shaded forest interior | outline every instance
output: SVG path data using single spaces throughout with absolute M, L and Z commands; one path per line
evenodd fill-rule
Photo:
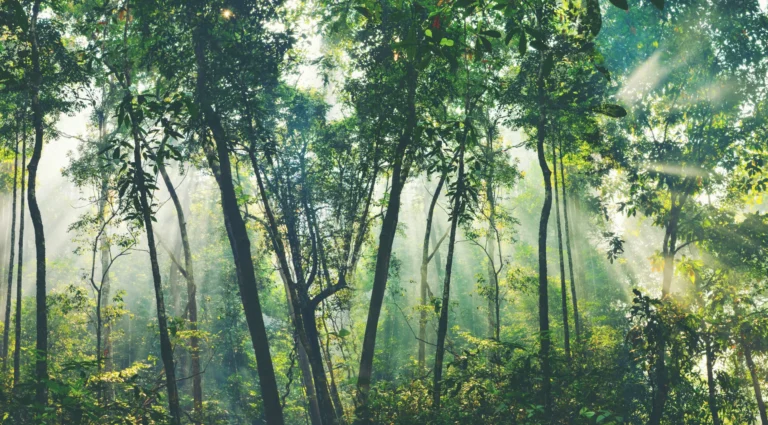
M 253 424 L 768 425 L 764 396 L 768 381 L 768 4 L 757 0 L 0 0 L 0 424 Z

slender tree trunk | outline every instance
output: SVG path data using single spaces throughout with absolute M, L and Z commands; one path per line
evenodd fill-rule
M 457 228 L 461 214 L 464 188 L 464 153 L 467 134 L 469 126 L 465 125 L 463 141 L 459 155 L 459 165 L 456 186 L 451 214 L 451 225 L 448 246 L 448 252 L 446 261 L 445 278 L 443 288 L 442 301 L 438 326 L 433 387 L 433 408 L 439 411 L 441 400 L 441 386 L 443 363 L 445 351 L 445 343 L 448 326 L 448 315 L 450 308 L 450 289 Z
M 197 334 L 198 325 L 197 320 L 196 284 L 194 274 L 194 270 L 185 214 L 177 192 L 168 174 L 164 162 L 159 160 L 158 167 L 159 171 L 173 202 L 176 212 L 180 231 L 181 243 L 184 255 L 184 274 L 187 284 L 187 312 L 191 330 L 190 343 L 191 371 L 193 386 L 193 401 L 195 413 L 195 423 L 201 423 L 203 415 L 202 394 L 202 380 L 200 364 L 200 357 L 199 338 Z
M 649 420 L 648 425 L 659 425 L 663 417 L 664 407 L 669 393 L 668 378 L 668 374 L 665 361 L 666 353 L 666 342 L 663 330 L 659 329 L 657 337 L 657 348 L 655 367 L 655 379 L 652 403 L 652 408 Z M 658 325 L 663 327 L 663 324 Z
M 575 269 L 578 279 L 581 283 L 580 287 L 579 298 L 584 302 L 588 301 L 588 296 L 589 292 L 587 288 L 586 269 L 586 259 L 589 254 L 586 250 L 590 248 L 584 243 L 588 236 L 582 231 L 581 223 L 578 222 L 578 217 L 577 212 L 581 210 L 581 203 L 579 198 L 575 196 L 575 204 L 570 207 L 570 217 L 574 217 L 577 221 L 571 221 L 574 237 L 574 248 L 572 251 L 574 257 Z
M 428 281 L 428 267 L 430 260 L 430 241 L 432 234 L 432 224 L 435 208 L 444 184 L 447 174 L 443 172 L 438 182 L 431 200 L 427 215 L 425 234 L 423 244 L 420 274 L 421 281 L 420 286 L 420 292 L 422 309 L 420 313 L 419 332 L 419 340 L 418 363 L 420 368 L 425 368 L 426 348 L 426 325 L 428 316 L 426 311 L 427 305 L 427 299 L 429 286 Z
M 309 414 L 312 425 L 322 425 L 322 420 L 318 403 L 312 374 L 308 358 L 305 347 L 299 340 L 297 327 L 298 323 L 293 301 L 291 298 L 291 291 L 289 287 L 289 282 L 285 275 L 282 268 L 278 268 L 282 280 L 285 288 L 289 315 L 294 326 L 294 339 L 297 346 L 298 359 L 300 368 L 302 375 L 302 380 L 307 396 L 309 404 Z
M 9 340 L 11 307 L 13 280 L 13 276 L 15 253 L 16 221 L 17 184 L 18 180 L 18 132 L 17 139 L 14 148 L 15 152 L 14 157 L 13 199 L 12 204 L 11 238 L 10 243 L 10 255 L 7 280 L 7 288 L 4 325 L 3 342 L 2 346 L 3 368 L 4 374 L 7 370 L 7 360 Z M 23 198 L 23 188 L 22 190 L 22 200 Z M 22 167 L 25 165 L 22 162 Z
M 111 282 L 108 271 L 110 267 L 110 254 L 109 241 L 105 228 L 99 241 L 100 247 L 101 281 L 98 305 L 99 309 L 97 316 L 98 323 L 97 324 L 100 334 L 97 338 L 100 346 L 98 355 L 103 357 L 103 370 L 109 373 L 112 369 L 112 359 L 113 355 L 111 337 L 111 324 L 104 317 L 104 308 L 109 306 L 111 291 Z M 103 221 L 107 213 L 106 208 L 108 194 L 108 185 L 107 176 L 102 176 L 101 199 L 101 205 L 100 212 Z M 114 386 L 107 382 L 106 387 L 106 399 L 110 400 L 114 399 Z M 101 368 L 101 361 L 98 366 Z
M 47 350 L 48 337 L 46 275 L 46 251 L 44 229 L 41 212 L 37 200 L 36 185 L 37 171 L 41 157 L 44 140 L 43 111 L 40 101 L 40 88 L 42 78 L 37 30 L 37 19 L 40 7 L 40 0 L 35 0 L 33 6 L 30 27 L 31 42 L 32 46 L 31 52 L 33 68 L 31 90 L 33 121 L 35 132 L 35 141 L 32 156 L 28 165 L 29 173 L 28 200 L 30 213 L 35 235 L 36 259 L 36 356 L 35 367 L 37 384 L 36 389 L 36 401 L 42 406 L 47 406 L 48 399 L 47 386 L 48 375 Z
M 768 425 L 768 415 L 766 412 L 766 406 L 763 397 L 756 366 L 753 359 L 751 347 L 750 347 L 748 342 L 742 335 L 742 345 L 745 359 L 750 375 L 761 420 L 762 425 Z
M 537 124 L 537 155 L 539 166 L 542 172 L 545 192 L 545 197 L 540 216 L 538 239 L 539 286 L 538 284 L 539 306 L 540 347 L 540 359 L 542 371 L 542 402 L 548 419 L 551 414 L 551 374 L 550 353 L 551 339 L 549 326 L 548 303 L 547 242 L 547 230 L 552 204 L 552 194 L 551 173 L 546 160 L 545 150 L 546 128 L 547 122 L 545 103 L 544 72 L 544 58 L 542 53 L 538 73 L 538 100 L 539 118 Z M 540 23 L 543 18 L 541 8 L 537 8 L 537 19 Z
M 418 74 L 415 68 L 411 64 L 408 68 L 407 85 L 407 117 L 404 131 L 398 142 L 393 161 L 392 176 L 392 182 L 388 204 L 381 228 L 373 280 L 373 285 L 360 360 L 357 385 L 358 393 L 358 417 L 365 417 L 367 406 L 367 395 L 370 388 L 376 341 L 377 327 L 384 299 L 390 264 L 392 248 L 399 216 L 402 190 L 405 184 L 408 174 L 408 166 L 405 162 L 406 149 L 412 143 L 417 122 L 415 97 Z M 418 45 L 416 48 L 416 63 L 420 57 Z
M 567 195 L 565 175 L 563 161 L 562 140 L 560 143 L 560 153 L 559 157 L 560 163 L 560 177 L 562 185 L 562 190 L 563 208 L 565 229 L 566 241 L 566 249 L 567 253 L 570 282 L 571 295 L 575 329 L 576 341 L 580 344 L 581 334 L 581 322 L 578 308 L 576 287 L 574 275 L 574 271 L 572 254 L 568 208 Z
M 142 137 L 139 130 L 139 123 L 132 106 L 127 107 L 131 123 L 131 129 L 134 141 L 134 178 L 139 197 L 140 207 L 146 233 L 154 287 L 160 339 L 161 356 L 165 372 L 167 394 L 172 424 L 177 425 L 181 424 L 181 410 L 179 404 L 179 400 L 173 351 L 167 324 L 167 312 L 162 287 L 161 277 L 153 227 L 152 214 L 142 161 Z M 131 86 L 130 77 L 126 71 L 126 88 Z M 126 90 L 126 96 L 131 96 L 130 91 Z
M 557 153 L 555 149 L 555 142 L 552 140 L 552 153 L 554 177 L 554 184 L 556 219 L 558 242 L 558 248 L 560 275 L 561 291 L 561 305 L 563 318 L 564 346 L 565 354 L 568 361 L 571 361 L 570 340 L 570 333 L 568 316 L 569 316 L 568 310 L 567 289 L 565 277 L 565 266 L 563 250 L 563 243 L 558 186 L 557 159 Z
M 678 206 L 675 205 L 675 199 L 681 196 L 672 195 L 671 199 L 672 205 L 670 212 L 670 217 L 665 234 L 663 252 L 663 275 L 662 298 L 668 297 L 671 293 L 672 278 L 674 271 L 674 258 L 676 253 L 676 249 L 679 217 L 682 206 L 682 200 Z
M 663 244 L 663 272 L 662 299 L 665 300 L 670 296 L 672 278 L 674 270 L 674 258 L 676 250 L 677 226 L 680 210 L 682 207 L 682 201 L 676 206 L 676 199 L 680 198 L 673 193 L 671 197 L 671 204 L 670 217 L 666 229 Z M 669 393 L 668 374 L 665 362 L 666 354 L 666 341 L 662 332 L 659 334 L 655 369 L 656 381 L 652 404 L 652 409 L 649 421 L 649 425 L 659 425 L 662 419 L 665 406 Z
M 326 424 L 332 424 L 340 420 L 336 416 L 328 381 L 324 368 L 316 317 L 316 304 L 312 303 L 307 289 L 314 278 L 317 264 L 317 256 L 313 260 L 314 265 L 309 278 L 305 278 L 297 229 L 297 219 L 293 209 L 285 199 L 280 199 L 286 230 L 286 235 L 293 265 L 293 276 L 290 271 L 286 254 L 277 224 L 268 199 L 255 152 L 251 150 L 249 154 L 256 177 L 262 202 L 269 225 L 270 238 L 284 276 L 291 276 L 288 287 L 291 292 L 291 299 L 294 303 L 295 319 L 299 340 L 305 348 L 312 373 L 316 395 L 322 422 Z M 308 218 L 308 224 L 310 232 L 314 232 L 312 223 Z M 307 202 L 303 202 L 305 211 L 309 210 Z M 316 247 L 313 241 L 313 256 Z
M 710 336 L 706 336 L 705 343 L 706 366 L 708 390 L 708 403 L 712 419 L 713 425 L 723 425 L 719 417 L 719 413 L 716 396 L 716 383 L 714 377 L 713 367 L 715 361 L 711 338 Z
M 20 362 L 21 328 L 22 291 L 23 273 L 23 250 L 25 222 L 25 199 L 21 195 L 21 201 L 19 217 L 19 225 L 18 260 L 16 290 L 15 326 L 14 354 L 13 352 L 14 361 L 13 384 L 14 388 L 18 383 L 20 379 Z M 25 190 L 25 177 L 26 155 L 27 144 L 26 143 L 26 124 L 24 127 L 22 145 L 21 189 L 22 195 Z
M 336 381 L 334 369 L 331 355 L 330 342 L 330 336 L 326 322 L 325 309 L 325 302 L 323 302 L 323 310 L 322 321 L 326 338 L 325 337 L 324 355 L 330 379 L 330 392 L 337 418 L 341 423 L 344 418 L 344 412 L 343 405 L 341 401 Z
M 269 347 L 269 343 L 260 304 L 255 272 L 250 250 L 250 242 L 246 226 L 241 215 L 232 178 L 232 170 L 229 157 L 229 140 L 218 116 L 211 106 L 207 85 L 207 67 L 205 59 L 204 42 L 206 35 L 204 29 L 199 26 L 194 30 L 193 37 L 197 70 L 196 94 L 206 124 L 213 134 L 219 164 L 210 152 L 209 161 L 220 189 L 223 213 L 227 232 L 234 258 L 241 298 L 256 358 L 266 420 L 269 425 L 280 425 L 284 423 L 282 409 Z
M 495 232 L 495 225 L 494 220 L 492 217 L 489 221 L 489 234 L 487 239 L 488 251 L 488 263 L 486 267 L 489 281 L 489 286 L 494 292 L 488 296 L 488 324 L 490 337 L 498 341 L 500 340 L 500 332 L 499 313 L 500 307 L 499 288 L 499 284 L 494 263 L 492 259 L 495 255 L 496 247 L 496 240 L 493 235 Z
M 0 214 L 0 223 L 5 223 L 9 222 L 9 209 L 4 201 L 0 206 L 2 209 L 2 214 Z M 11 226 L 4 226 L 3 233 L 0 240 L 9 240 L 10 236 Z M 8 255 L 8 245 L 2 244 L 0 247 L 0 259 L 7 258 L 6 255 Z M 7 270 L 7 266 L 4 261 L 0 261 L 0 277 L 6 276 Z M 5 300 L 3 291 L 0 288 L 0 308 L 5 305 Z
M 181 291 L 179 278 L 181 270 L 179 266 L 173 261 L 171 261 L 169 269 L 168 282 L 168 288 L 170 299 L 169 315 L 179 317 L 186 314 L 181 307 Z M 173 240 L 174 244 L 168 249 L 172 249 L 174 255 L 176 259 L 180 259 L 183 252 L 181 242 L 180 240 Z M 183 367 L 179 365 L 179 369 L 183 371 Z M 180 358 L 179 360 L 180 364 L 183 361 Z

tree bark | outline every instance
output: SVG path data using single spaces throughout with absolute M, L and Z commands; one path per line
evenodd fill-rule
M 294 332 L 294 341 L 297 347 L 297 351 L 299 364 L 302 375 L 302 381 L 305 389 L 309 404 L 309 414 L 312 425 L 322 425 L 322 420 L 318 403 L 310 366 L 305 347 L 299 340 L 297 329 Z M 284 284 L 285 289 L 289 314 L 295 330 L 297 326 L 296 314 L 289 286 L 289 282 L 284 273 L 282 268 L 278 268 L 279 273 Z
M 542 371 L 542 404 L 545 410 L 545 414 L 548 418 L 551 414 L 551 375 L 550 352 L 551 341 L 549 325 L 548 306 L 547 240 L 547 230 L 552 204 L 552 196 L 551 173 L 546 160 L 545 151 L 546 127 L 545 89 L 544 84 L 544 59 L 543 54 L 540 60 L 537 81 L 539 118 L 537 124 L 537 158 L 542 174 L 545 192 L 544 202 L 541 210 L 538 237 L 538 264 L 539 274 L 538 279 L 540 346 L 539 353 Z M 537 10 L 537 18 L 540 27 L 543 17 L 542 9 L 540 6 Z
M 18 178 L 18 133 L 17 133 L 14 158 L 14 170 L 12 204 L 12 212 L 10 250 L 10 255 L 7 280 L 7 290 L 5 311 L 3 341 L 2 346 L 3 368 L 4 374 L 7 369 L 7 360 L 9 339 L 12 292 L 13 284 L 13 276 L 15 253 L 16 221 L 17 186 Z M 23 199 L 23 188 L 22 190 L 22 201 Z M 25 165 L 22 162 L 22 167 Z
M 570 343 L 570 331 L 569 327 L 568 310 L 567 289 L 565 277 L 565 269 L 563 249 L 563 242 L 561 222 L 558 186 L 557 159 L 557 154 L 554 139 L 552 142 L 552 153 L 554 177 L 554 187 L 557 231 L 561 291 L 561 306 L 563 318 L 564 347 L 566 358 L 570 363 L 571 358 Z
M 711 338 L 710 336 L 706 336 L 705 343 L 706 366 L 708 390 L 708 403 L 712 419 L 713 425 L 721 425 L 722 423 L 719 417 L 719 413 L 716 395 L 716 383 L 714 377 L 713 367 L 715 361 Z
M 290 294 L 289 300 L 293 303 L 295 327 L 300 343 L 304 346 L 310 366 L 322 423 L 327 424 L 334 424 L 340 419 L 336 415 L 323 363 L 322 353 L 315 314 L 316 304 L 310 300 L 308 289 L 316 275 L 317 257 L 313 261 L 313 267 L 309 278 L 305 278 L 301 257 L 301 250 L 297 228 L 297 218 L 294 213 L 294 207 L 284 199 L 279 199 L 283 214 L 288 245 L 291 252 L 291 258 L 293 265 L 293 275 L 288 264 L 288 259 L 275 216 L 272 211 L 255 152 L 251 150 L 249 154 L 256 177 L 259 193 L 268 223 L 268 231 L 273 248 L 279 263 L 282 275 L 288 282 L 287 288 Z M 313 255 L 317 255 L 316 248 L 313 241 Z M 308 211 L 308 204 L 303 207 Z M 308 222 L 308 227 L 313 224 Z
M 358 398 L 358 418 L 366 415 L 367 395 L 370 388 L 378 322 L 380 317 L 388 278 L 392 249 L 399 217 L 402 190 L 407 179 L 409 168 L 405 161 L 406 150 L 413 142 L 414 133 L 417 123 L 415 100 L 416 84 L 418 73 L 412 65 L 408 68 L 407 85 L 407 117 L 404 131 L 398 142 L 393 160 L 392 181 L 389 200 L 380 231 L 378 248 L 373 280 L 373 285 L 362 348 L 357 382 Z M 419 55 L 417 46 L 416 62 Z
M 418 363 L 420 368 L 425 368 L 426 348 L 426 342 L 427 304 L 427 296 L 429 291 L 428 276 L 428 266 L 431 260 L 430 253 L 430 238 L 432 235 L 432 224 L 435 208 L 444 184 L 447 174 L 443 171 L 436 187 L 429 206 L 427 215 L 425 233 L 422 252 L 422 259 L 420 271 L 420 292 L 422 309 L 420 313 Z M 438 249 L 437 245 L 434 249 Z
M 181 410 L 179 404 L 179 400 L 174 358 L 167 322 L 167 312 L 162 287 L 161 277 L 153 228 L 152 213 L 142 162 L 142 137 L 139 130 L 139 123 L 131 103 L 127 101 L 132 133 L 134 141 L 134 183 L 138 192 L 142 218 L 146 233 L 153 280 L 160 338 L 161 356 L 165 372 L 167 394 L 172 424 L 177 425 L 181 424 Z M 130 77 L 126 71 L 126 87 L 131 87 Z M 132 93 L 126 88 L 126 96 L 130 97 Z
M 203 416 L 202 393 L 202 380 L 200 364 L 200 354 L 197 317 L 196 286 L 193 263 L 184 210 L 176 190 L 167 172 L 164 162 L 159 160 L 158 169 L 173 202 L 176 211 L 184 257 L 184 276 L 187 283 L 187 312 L 191 330 L 190 343 L 191 373 L 193 385 L 193 402 L 195 414 L 195 423 L 200 424 Z
M 581 334 L 581 321 L 578 308 L 576 287 L 574 275 L 574 270 L 572 254 L 568 207 L 565 175 L 563 161 L 562 140 L 560 143 L 560 153 L 559 157 L 560 163 L 560 177 L 562 185 L 562 190 L 563 208 L 565 229 L 566 241 L 566 247 L 570 280 L 570 284 L 576 341 L 580 344 Z
M 762 425 L 768 425 L 768 415 L 766 412 L 766 406 L 763 397 L 756 366 L 753 359 L 751 347 L 750 347 L 748 342 L 742 334 L 742 345 L 745 359 L 750 375 L 761 420 Z
M 438 322 L 438 327 L 433 385 L 433 408 L 439 411 L 441 400 L 441 384 L 444 354 L 445 354 L 445 343 L 448 326 L 448 315 L 450 307 L 450 289 L 457 228 L 461 214 L 463 199 L 465 173 L 464 168 L 464 155 L 466 139 L 469 125 L 465 125 L 463 140 L 460 147 L 458 172 L 452 210 L 451 211 L 451 224 L 446 262 L 445 274 L 440 315 Z
M 25 200 L 22 195 L 20 208 L 19 219 L 18 263 L 17 270 L 16 295 L 15 322 L 15 329 L 14 351 L 13 356 L 14 360 L 13 383 L 14 388 L 19 383 L 20 379 L 21 324 L 22 294 L 23 270 L 23 250 L 25 221 Z M 26 126 L 25 126 L 22 143 L 21 194 L 25 192 L 25 177 L 26 151 Z
M 36 401 L 42 406 L 47 406 L 48 398 L 47 386 L 48 374 L 47 350 L 48 338 L 46 275 L 46 251 L 44 229 L 41 212 L 37 201 L 36 182 L 38 168 L 41 157 L 44 140 L 43 110 L 40 100 L 40 89 L 42 78 L 37 30 L 37 20 L 40 8 L 40 0 L 35 0 L 33 5 L 30 26 L 32 65 L 31 102 L 35 132 L 35 141 L 31 158 L 28 166 L 29 172 L 28 200 L 30 213 L 35 235 L 36 259 L 36 353 L 35 357 L 36 393 Z
M 225 225 L 233 254 L 242 303 L 256 358 L 266 421 L 271 425 L 280 425 L 284 423 L 282 409 L 269 347 L 269 343 L 260 304 L 255 271 L 250 250 L 250 242 L 246 226 L 241 215 L 233 182 L 229 152 L 229 140 L 218 116 L 211 105 L 211 99 L 207 86 L 207 68 L 204 50 L 205 31 L 199 25 L 194 31 L 193 37 L 197 70 L 196 95 L 206 124 L 213 134 L 218 160 L 217 164 L 212 152 L 209 152 L 209 162 L 220 189 L 223 214 L 225 219 Z

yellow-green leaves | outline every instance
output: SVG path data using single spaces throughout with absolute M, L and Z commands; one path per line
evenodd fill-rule
M 594 112 L 614 118 L 621 118 L 627 116 L 627 111 L 622 107 L 618 105 L 614 104 L 602 104 L 595 108 L 594 107 Z

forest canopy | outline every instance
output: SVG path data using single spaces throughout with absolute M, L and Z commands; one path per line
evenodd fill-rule
M 759 0 L 0 0 L 0 424 L 269 424 L 736 425 L 768 425 L 768 149 L 768 3 Z

